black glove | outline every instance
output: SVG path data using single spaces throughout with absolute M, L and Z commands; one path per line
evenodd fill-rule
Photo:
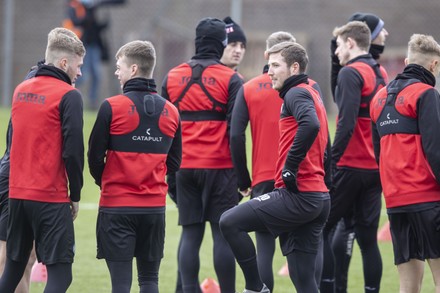
M 338 64 L 339 66 L 339 59 L 335 52 L 337 48 L 336 38 L 332 38 L 331 41 L 330 50 L 332 63 Z
M 337 171 L 337 164 L 335 160 L 336 159 L 332 159 L 331 164 L 331 175 L 332 181 L 333 181 Z
M 327 185 L 327 181 L 326 182 L 326 184 L 331 193 L 333 193 L 333 189 L 335 188 L 334 184 L 335 182 L 335 176 L 337 172 L 338 169 L 333 159 L 331 163 L 330 178 L 331 178 L 330 183 L 331 184 Z M 325 180 L 326 180 L 328 179 L 326 175 Z
M 299 191 L 297 185 L 297 171 L 292 171 L 287 169 L 283 169 L 281 176 L 282 176 L 282 179 L 285 184 L 286 188 L 290 191 L 295 193 L 299 193 Z
M 176 173 L 171 173 L 167 175 L 168 193 L 173 202 L 177 204 L 177 200 L 176 183 Z
M 335 53 L 337 46 L 336 42 L 336 38 L 332 38 L 330 47 L 331 59 L 331 88 L 333 97 L 335 97 L 335 91 L 337 83 L 337 77 L 342 67 L 340 64 L 339 58 L 338 57 Z
M 332 168 L 329 168 L 325 170 L 325 174 L 324 179 L 325 184 L 328 190 L 331 190 L 333 185 L 333 179 Z
M 331 145 L 330 136 L 329 139 L 324 155 L 324 170 L 325 172 L 324 181 L 328 189 L 330 190 L 332 186 L 333 174 L 332 175 L 333 167 L 331 153 Z

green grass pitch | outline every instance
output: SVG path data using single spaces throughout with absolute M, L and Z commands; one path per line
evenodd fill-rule
M 99 199 L 99 190 L 93 181 L 88 171 L 87 164 L 84 171 L 84 185 L 80 207 L 79 215 L 75 222 L 76 246 L 76 254 L 73 266 L 73 281 L 68 292 L 79 293 L 86 293 L 111 292 L 110 277 L 104 260 L 96 260 L 96 248 L 95 229 L 98 203 Z M 167 220 L 164 258 L 161 264 L 159 279 L 160 292 L 169 293 L 174 292 L 177 268 L 177 258 L 176 253 L 180 235 L 180 228 L 177 224 L 177 210 L 172 201 L 168 199 L 166 216 Z M 397 270 L 393 263 L 393 254 L 391 242 L 380 242 L 383 264 L 383 275 L 381 285 L 381 292 L 398 292 L 399 285 Z M 200 254 L 201 266 L 199 277 L 201 282 L 208 277 L 215 277 L 212 261 L 212 241 L 209 224 L 207 225 L 205 235 Z M 349 292 L 363 292 L 363 277 L 361 256 L 356 243 L 354 253 L 351 263 L 349 275 Z M 273 266 L 275 277 L 275 293 L 296 292 L 289 278 L 278 276 L 277 272 L 285 263 L 285 259 L 277 248 Z M 5 135 L 10 112 L 9 108 L 0 108 L 0 153 L 5 150 Z M 86 111 L 84 117 L 85 124 L 84 135 L 87 150 L 87 141 L 97 113 Z M 421 292 L 434 292 L 434 287 L 429 268 L 426 268 L 426 275 Z M 236 289 L 240 293 L 244 287 L 243 275 L 237 265 L 237 274 Z M 31 293 L 43 292 L 45 283 L 31 283 Z M 133 269 L 133 279 L 132 292 L 139 292 L 136 276 L 136 269 L 134 264 Z M 381 216 L 381 227 L 387 218 L 384 207 Z M 334 118 L 329 122 L 333 128 Z M 334 130 L 330 130 L 333 135 Z

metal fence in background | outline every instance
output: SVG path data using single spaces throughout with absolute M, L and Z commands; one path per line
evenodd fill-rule
M 434 0 L 417 1 L 413 0 L 364 1 L 360 0 L 347 1 L 343 0 L 324 1 L 318 0 L 153 0 L 125 0 L 124 4 L 103 6 L 98 13 L 99 17 L 108 19 L 109 27 L 105 34 L 110 50 L 110 61 L 104 64 L 102 75 L 103 80 L 100 94 L 101 100 L 120 91 L 119 85 L 113 74 L 115 69 L 113 56 L 117 49 L 126 42 L 137 39 L 144 39 L 152 41 L 156 48 L 158 60 L 154 76 L 159 86 L 168 70 L 174 66 L 189 59 L 194 53 L 195 26 L 200 19 L 207 16 L 223 18 L 229 15 L 240 24 L 246 34 L 248 41 L 245 58 L 239 68 L 240 73 L 248 80 L 260 73 L 265 62 L 263 55 L 266 37 L 272 32 L 280 30 L 288 31 L 294 34 L 299 42 L 307 49 L 310 61 L 308 71 L 309 75 L 319 83 L 323 91 L 328 108 L 331 112 L 333 106 L 330 95 L 330 41 L 334 27 L 344 24 L 352 13 L 358 11 L 374 13 L 384 19 L 386 28 L 390 34 L 381 61 L 387 67 L 391 78 L 403 68 L 403 60 L 409 38 L 413 33 L 424 33 L 433 35 L 435 39 L 440 40 L 440 32 L 437 19 L 440 8 L 440 1 Z M 30 67 L 43 57 L 48 33 L 53 27 L 60 26 L 65 14 L 67 0 L 1 0 L 0 5 L 0 13 L 2 25 L 0 31 L 1 48 L 0 55 L 0 82 L 2 97 L 2 105 L 10 105 L 13 88 L 21 81 Z

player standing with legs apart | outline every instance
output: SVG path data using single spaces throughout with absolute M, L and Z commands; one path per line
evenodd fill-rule
M 339 72 L 336 86 L 335 99 L 339 111 L 336 132 L 332 148 L 333 179 L 331 192 L 331 211 L 324 232 L 324 265 L 320 291 L 326 293 L 331 293 L 335 292 L 334 283 L 335 278 L 334 257 L 330 245 L 329 234 L 342 217 L 353 216 L 356 239 L 361 249 L 364 272 L 365 292 L 379 292 L 382 273 L 382 262 L 377 242 L 377 232 L 381 208 L 381 187 L 378 166 L 375 160 L 371 136 L 371 120 L 369 116 L 369 104 L 374 95 L 385 83 L 380 67 L 368 52 L 370 44 L 371 34 L 370 30 L 364 22 L 352 21 L 334 30 L 337 46 L 335 53 L 344 67 Z
M 152 78 L 156 60 L 156 53 L 151 41 L 132 41 L 122 46 L 116 54 L 116 75 L 120 82 L 123 93 L 106 99 L 100 107 L 89 141 L 88 160 L 91 174 L 101 189 L 100 205 L 97 223 L 97 238 L 98 250 L 97 257 L 105 259 L 110 273 L 112 284 L 112 292 L 130 293 L 132 281 L 132 260 L 136 257 L 139 287 L 142 293 L 159 293 L 158 284 L 160 263 L 163 256 L 165 232 L 165 212 L 167 188 L 165 177 L 168 172 L 176 172 L 180 166 L 182 149 L 180 121 L 178 110 L 169 102 L 157 94 L 155 82 Z
M 237 68 L 243 59 L 245 53 L 246 47 L 246 38 L 244 33 L 240 26 L 236 23 L 228 16 L 222 20 L 226 23 L 227 41 L 227 45 L 224 50 L 220 62 L 237 72 Z M 178 271 L 177 283 L 175 292 L 179 293 L 183 292 L 180 272 Z M 175 185 L 175 180 L 172 175 L 168 177 L 168 181 L 171 185 Z M 175 192 L 171 192 L 171 198 L 175 197 L 174 196 Z M 240 201 L 243 197 L 239 194 L 238 194 Z M 238 73 L 242 79 L 244 78 Z M 179 244 L 179 251 L 180 249 L 180 242 Z
M 7 230 L 9 214 L 9 188 L 10 166 L 10 151 L 12 139 L 12 131 L 11 120 L 9 120 L 6 138 L 6 149 L 4 154 L 0 161 L 0 276 L 3 272 L 6 260 L 6 248 Z M 15 290 L 16 293 L 28 293 L 30 288 L 30 280 L 32 269 L 36 259 L 35 249 L 32 249 L 27 265 L 22 278 Z M 39 61 L 37 65 L 32 67 L 25 78 L 25 80 L 34 77 L 39 67 L 44 66 L 44 59 L 43 61 Z
M 436 293 L 440 292 L 440 154 L 440 137 L 437 132 L 440 127 L 440 93 L 434 88 L 440 71 L 440 45 L 429 35 L 415 34 L 410 37 L 404 71 L 400 74 L 383 89 L 377 93 L 372 102 L 370 111 L 373 124 L 373 136 L 375 155 L 379 162 L 381 178 L 390 226 L 394 253 L 394 262 L 397 266 L 400 280 L 400 293 L 417 293 L 421 291 L 425 262 L 427 260 L 434 280 Z
M 177 197 L 177 204 L 179 212 L 179 223 L 182 227 L 182 231 L 178 254 L 183 292 L 201 292 L 198 276 L 200 266 L 199 253 L 204 234 L 206 221 L 211 224 L 214 246 L 213 250 L 214 265 L 222 293 L 235 292 L 235 260 L 229 245 L 222 236 L 218 225 L 221 214 L 238 204 L 237 183 L 229 148 L 229 126 L 235 97 L 243 82 L 236 72 L 220 63 L 220 59 L 227 43 L 226 26 L 223 21 L 213 18 L 204 18 L 197 24 L 195 41 L 196 53 L 191 60 L 172 69 L 165 78 L 162 88 L 162 94 L 178 108 L 181 116 L 183 149 L 181 169 L 176 173 Z
M 239 192 L 245 197 L 249 195 L 254 198 L 273 191 L 275 182 L 276 164 L 278 157 L 278 144 L 269 142 L 279 142 L 278 126 L 280 111 L 283 101 L 279 96 L 279 92 L 272 88 L 272 82 L 268 74 L 269 66 L 265 65 L 262 74 L 245 83 L 237 95 L 232 116 L 231 127 L 231 149 L 232 157 L 237 174 Z M 274 284 L 272 264 L 275 248 L 275 238 L 267 231 L 256 231 L 257 263 L 262 280 L 271 292 L 273 290 Z M 272 33 L 267 39 L 265 55 L 272 46 L 285 41 L 296 42 L 292 34 L 282 31 Z M 247 167 L 246 152 L 246 129 L 249 122 L 251 126 L 252 146 L 252 180 Z M 317 90 L 321 91 L 317 83 L 309 79 L 309 84 Z
M 324 180 L 325 173 L 324 168 L 325 155 L 328 139 L 328 129 L 326 112 L 320 94 L 308 84 L 308 76 L 304 74 L 308 61 L 306 50 L 299 44 L 292 42 L 282 42 L 269 49 L 269 75 L 273 84 L 273 88 L 279 91 L 280 97 L 284 100 L 279 123 L 280 136 L 279 157 L 276 165 L 275 190 L 246 202 L 224 213 L 220 221 L 221 230 L 231 247 L 244 275 L 246 283 L 245 293 L 258 292 L 270 292 L 261 279 L 257 264 L 255 248 L 248 232 L 255 231 L 267 231 L 275 237 L 280 235 L 280 243 L 283 254 L 287 257 L 290 276 L 298 293 L 313 293 L 319 291 L 315 278 L 315 262 L 321 234 L 330 209 L 330 198 Z
M 331 245 L 335 258 L 335 287 L 336 293 L 347 293 L 348 272 L 354 244 L 355 237 L 353 215 L 348 215 L 341 219 L 336 226 L 331 239 Z M 349 21 L 358 21 L 365 22 L 371 31 L 371 42 L 369 52 L 377 62 L 384 50 L 386 38 L 388 37 L 388 32 L 384 27 L 384 21 L 374 14 L 357 12 L 350 16 Z M 342 67 L 338 57 L 335 53 L 337 47 L 336 42 L 336 37 L 331 40 L 331 82 L 333 97 L 335 92 L 339 72 Z M 379 66 L 386 83 L 388 80 L 388 75 L 384 68 Z
M 0 277 L 3 272 L 7 257 L 6 250 L 7 231 L 9 214 L 9 179 L 10 147 L 12 136 L 12 132 L 11 121 L 9 121 L 6 139 L 6 150 L 0 161 Z M 30 288 L 30 279 L 33 266 L 36 260 L 35 250 L 32 249 L 27 265 L 22 278 L 16 288 L 15 293 L 28 293 Z
M 10 159 L 9 212 L 7 243 L 7 258 L 4 272 L 0 280 L 0 293 L 13 293 L 25 270 L 34 241 L 38 261 L 46 265 L 48 274 L 48 281 L 45 288 L 46 293 L 51 292 L 55 293 L 66 292 L 72 281 L 72 267 L 75 245 L 73 220 L 77 217 L 81 190 L 83 183 L 84 148 L 83 141 L 83 107 L 81 93 L 71 86 L 81 74 L 81 67 L 85 53 L 83 44 L 72 31 L 62 28 L 55 28 L 49 33 L 44 65 L 37 70 L 34 77 L 23 82 L 16 87 L 12 101 L 11 120 L 13 130 Z

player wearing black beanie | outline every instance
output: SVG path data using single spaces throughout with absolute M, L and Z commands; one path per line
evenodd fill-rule
M 206 222 L 209 221 L 214 241 L 214 266 L 222 292 L 235 292 L 235 259 L 229 246 L 221 234 L 219 227 L 219 220 L 222 213 L 238 204 L 237 181 L 233 167 L 230 150 L 228 133 L 232 110 L 237 92 L 241 87 L 242 81 L 236 72 L 222 64 L 220 60 L 227 42 L 226 25 L 222 20 L 214 18 L 204 18 L 197 24 L 195 41 L 196 53 L 190 60 L 175 67 L 169 71 L 162 85 L 162 95 L 177 107 L 181 115 L 183 148 L 181 169 L 177 173 L 168 175 L 168 183 L 172 183 L 174 177 L 176 189 L 174 193 L 179 213 L 179 225 L 183 226 L 178 251 L 178 260 L 179 274 L 176 292 L 197 292 L 201 289 L 198 281 L 199 265 L 199 251 L 204 235 Z
M 231 17 L 228 16 L 223 20 L 226 24 L 226 30 L 228 39 L 228 43 L 224 51 L 221 61 L 222 63 L 232 69 L 237 70 L 238 65 L 240 64 L 243 58 L 245 53 L 247 40 L 243 30 L 237 23 L 233 21 Z

